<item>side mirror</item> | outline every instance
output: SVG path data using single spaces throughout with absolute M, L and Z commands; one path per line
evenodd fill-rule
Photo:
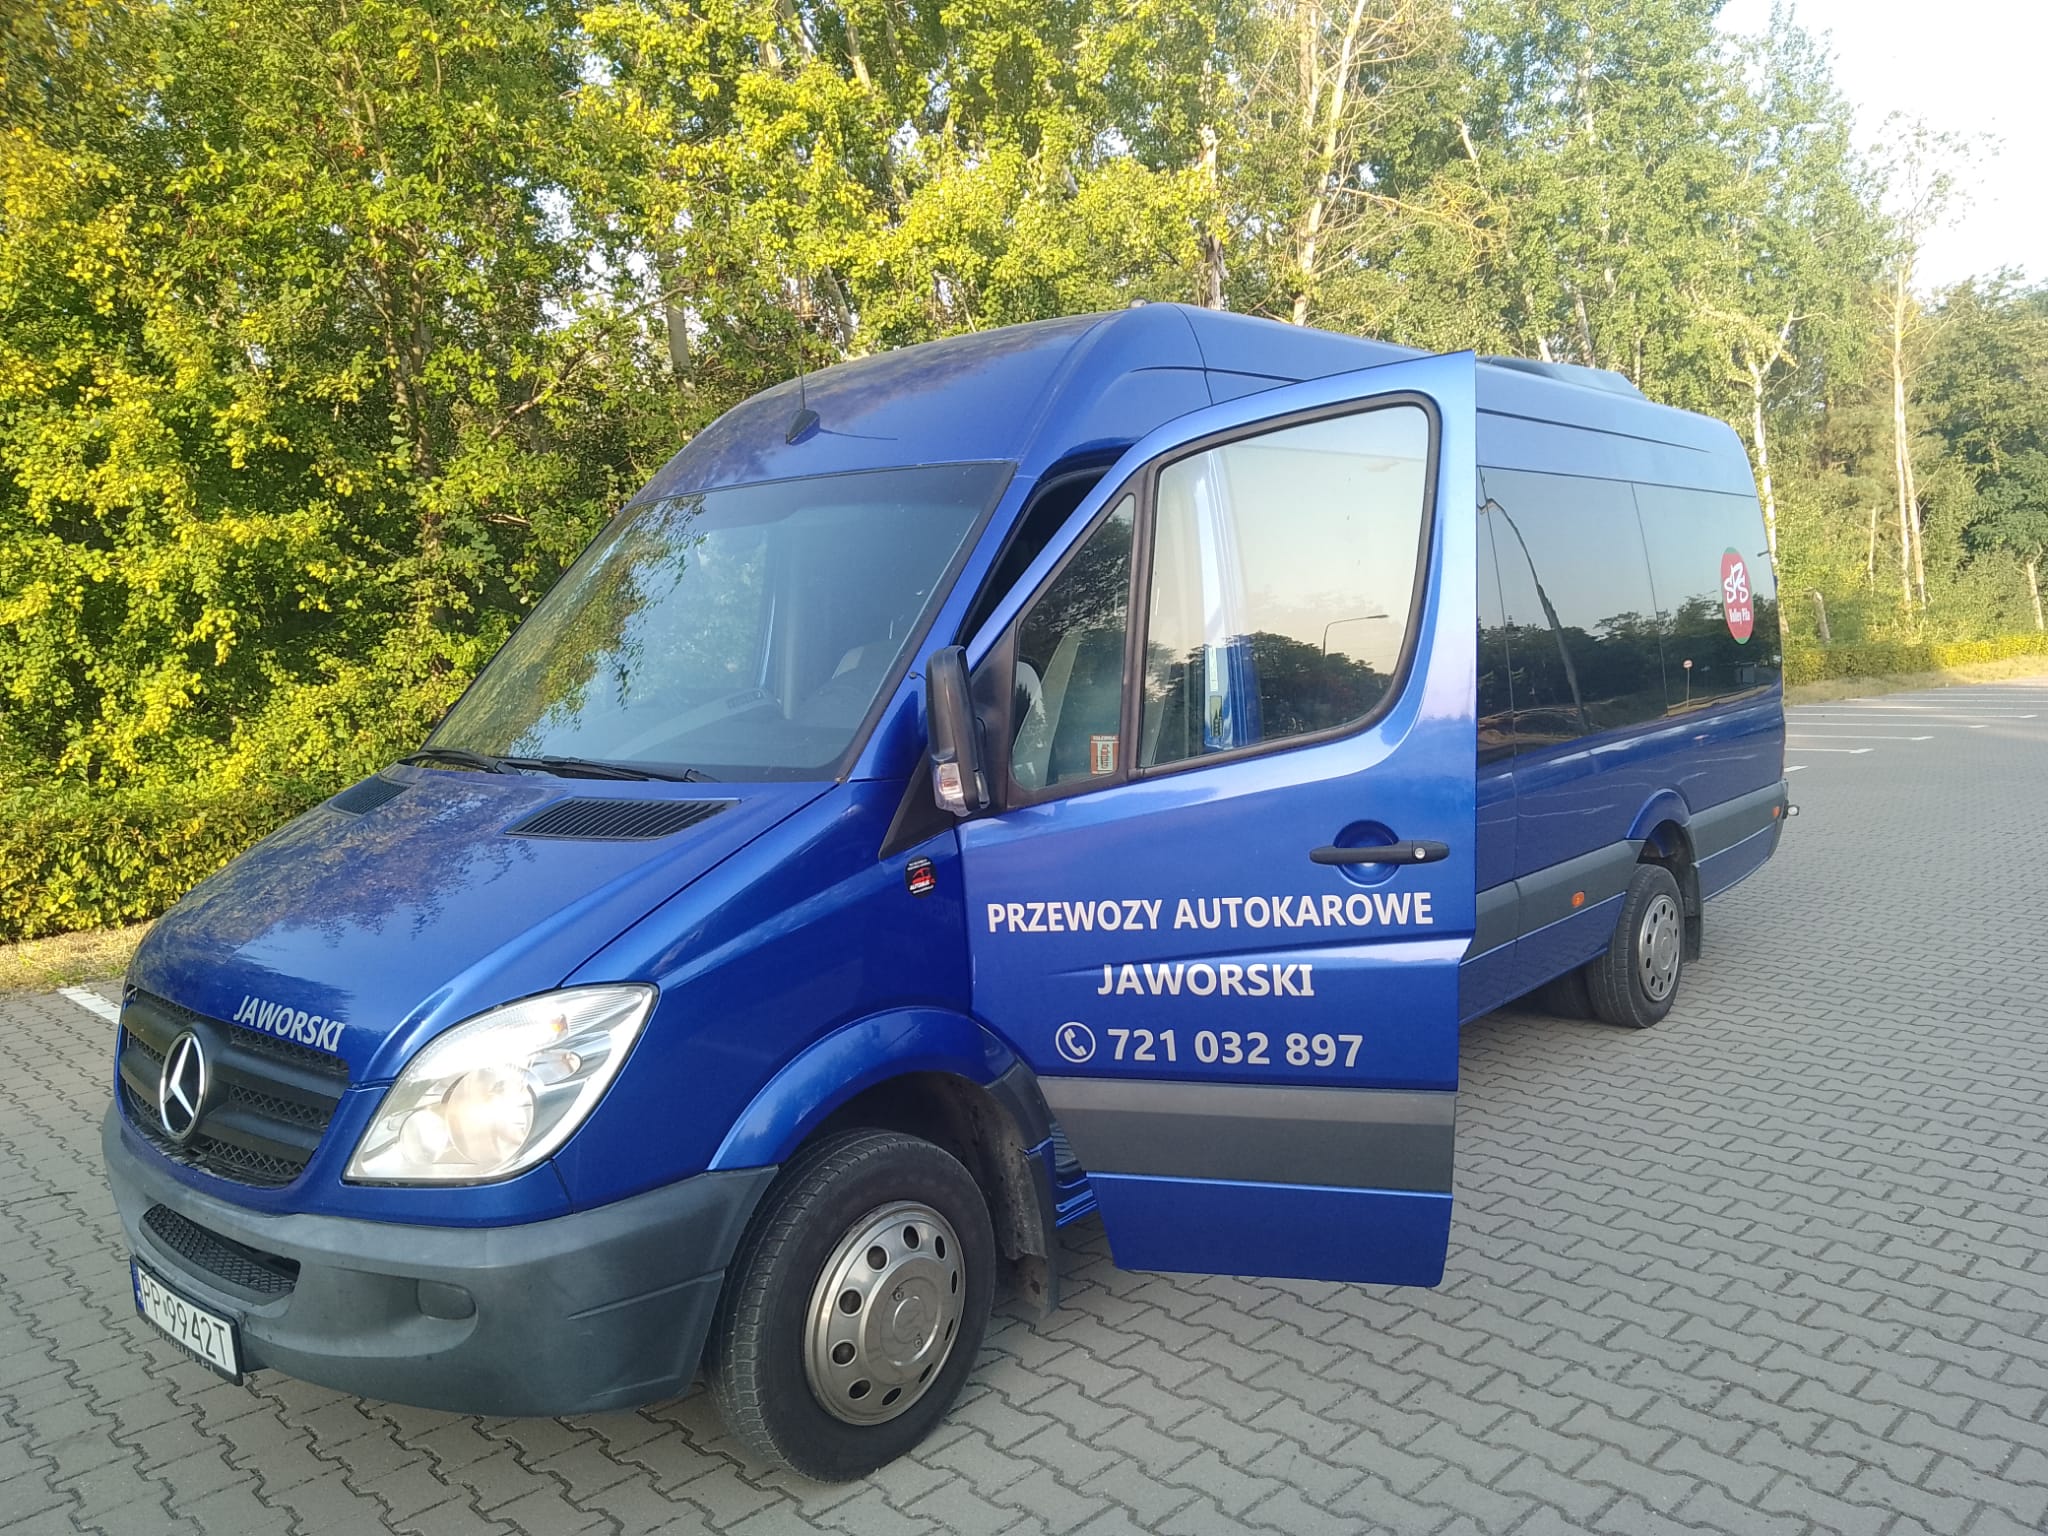
M 954 645 L 936 650 L 928 660 L 925 678 L 925 702 L 935 799 L 940 808 L 962 818 L 987 808 L 991 797 L 982 757 L 980 734 L 972 710 L 964 648 Z

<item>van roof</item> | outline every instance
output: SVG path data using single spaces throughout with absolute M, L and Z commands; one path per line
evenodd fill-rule
M 837 365 L 785 382 L 741 402 L 697 434 L 655 477 L 638 501 L 743 483 L 927 463 L 1010 460 L 1033 478 L 1064 459 L 1113 455 L 1158 425 L 1211 403 L 1290 383 L 1428 355 L 1415 349 L 1269 320 L 1176 304 L 1146 304 L 1119 311 L 1034 322 L 932 341 Z M 1562 422 L 1714 453 L 1734 442 L 1726 425 L 1650 403 L 1623 377 L 1602 370 L 1508 358 L 1480 359 L 1480 409 L 1538 421 Z

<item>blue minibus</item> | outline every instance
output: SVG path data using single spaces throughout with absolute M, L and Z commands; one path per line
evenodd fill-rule
M 682 1394 L 700 1371 L 750 1452 L 821 1480 L 860 1476 L 914 1445 L 945 1413 L 974 1362 L 997 1288 L 1051 1310 L 1060 1226 L 1095 1215 L 1123 1267 L 1431 1286 L 1447 1261 L 1460 1023 L 1522 996 L 1633 1028 L 1664 1019 L 1702 942 L 1703 905 L 1771 857 L 1786 811 L 1775 587 L 1750 469 L 1727 425 L 1650 403 L 1618 376 L 1540 362 L 1435 355 L 1203 309 L 1150 305 L 957 337 L 846 363 L 749 398 L 698 434 L 588 547 L 416 752 L 304 814 L 199 886 L 149 932 L 126 977 L 104 1145 L 141 1315 L 229 1378 L 266 1368 L 372 1398 L 492 1415 L 581 1414 Z

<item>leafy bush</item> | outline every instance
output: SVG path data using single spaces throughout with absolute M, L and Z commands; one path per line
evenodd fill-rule
M 1784 677 L 1789 684 L 1843 678 L 1938 671 L 1950 667 L 2035 655 L 2048 655 L 2048 634 L 2037 632 L 1988 639 L 1941 642 L 1883 642 L 1822 648 L 1794 646 L 1785 654 Z
M 320 790 L 308 785 L 253 787 L 229 792 L 189 785 L 108 790 L 67 784 L 0 792 L 0 942 L 141 920 L 158 914 L 235 855 L 320 798 Z
M 408 668 L 403 659 L 379 650 L 363 662 L 333 665 L 322 680 L 277 690 L 262 710 L 243 721 L 233 746 L 182 770 L 154 764 L 138 769 L 119 787 L 7 776 L 34 766 L 6 754 L 5 721 L 0 717 L 0 943 L 152 918 L 242 850 L 323 797 L 383 766 L 419 744 L 488 652 L 488 638 L 454 652 L 458 666 L 443 673 Z

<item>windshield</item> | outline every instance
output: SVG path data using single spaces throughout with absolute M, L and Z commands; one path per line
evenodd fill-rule
M 849 748 L 912 637 L 920 631 L 956 554 L 1007 481 L 1010 465 L 980 463 L 844 474 L 710 491 L 657 502 L 620 518 L 592 544 L 506 644 L 431 737 L 431 746 L 530 758 L 557 756 L 675 771 L 694 769 L 719 780 L 829 778 Z

